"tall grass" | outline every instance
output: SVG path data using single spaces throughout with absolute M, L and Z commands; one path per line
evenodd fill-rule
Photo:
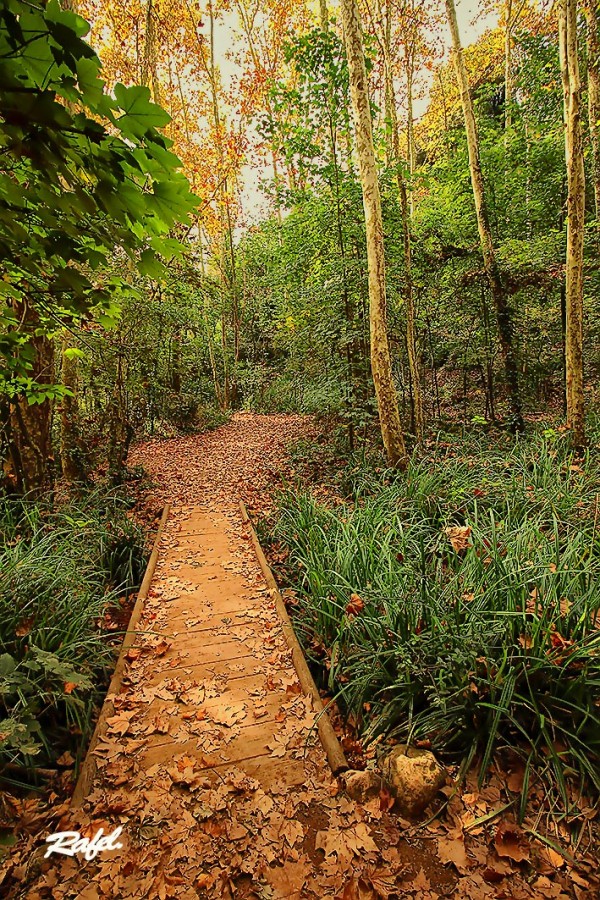
M 118 606 L 120 598 L 138 586 L 145 563 L 143 532 L 127 517 L 123 502 L 113 495 L 92 493 L 84 500 L 54 510 L 42 504 L 3 499 L 0 503 L 0 767 L 4 764 L 49 764 L 68 747 L 76 747 L 89 728 L 99 685 L 112 662 L 114 647 L 102 631 L 102 619 L 107 609 Z
M 482 779 L 495 752 L 507 747 L 524 757 L 527 784 L 533 770 L 551 780 L 567 805 L 572 776 L 600 790 L 600 631 L 598 627 L 600 550 L 598 493 L 600 473 L 595 455 L 575 461 L 561 435 L 551 434 L 508 446 L 505 452 L 473 446 L 456 456 L 457 446 L 439 445 L 412 462 L 406 474 L 355 470 L 351 481 L 352 500 L 338 508 L 326 508 L 306 494 L 283 496 L 276 534 L 288 545 L 301 601 L 295 615 L 307 649 L 328 669 L 329 685 L 358 722 L 367 741 L 381 736 L 426 741 L 445 757 L 466 762 L 479 755 Z M 456 551 L 445 531 L 451 527 L 471 528 L 465 549 Z M 351 594 L 359 595 L 365 606 L 351 601 Z

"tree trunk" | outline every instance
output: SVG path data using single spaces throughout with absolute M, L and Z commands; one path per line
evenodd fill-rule
M 393 378 L 387 328 L 384 242 L 380 192 L 373 140 L 371 115 L 361 27 L 357 0 L 342 0 L 341 6 L 345 45 L 348 64 L 359 167 L 365 217 L 369 283 L 371 353 L 371 366 L 378 406 L 382 437 L 389 464 L 404 468 L 407 464 L 407 457 L 400 419 L 396 389 Z
M 512 112 L 511 108 L 512 100 L 512 0 L 507 0 L 505 13 L 506 17 L 504 38 L 505 48 L 505 88 L 504 111 L 504 123 L 506 134 L 512 125 Z
M 382 44 L 384 59 L 386 95 L 390 122 L 392 158 L 396 174 L 402 218 L 404 266 L 404 297 L 406 313 L 406 341 L 411 381 L 411 390 L 415 435 L 418 443 L 422 443 L 424 430 L 424 420 L 423 401 L 418 358 L 415 319 L 415 310 L 412 271 L 412 253 L 410 227 L 410 213 L 406 185 L 402 170 L 402 163 L 400 147 L 400 136 L 393 77 L 390 41 L 392 36 L 389 17 Z M 409 153 L 412 137 L 412 129 L 409 129 Z M 409 105 L 409 119 L 412 115 L 412 106 Z
M 71 393 L 64 396 L 61 403 L 60 416 L 60 455 L 63 478 L 68 482 L 85 482 L 87 478 L 83 457 L 79 424 L 78 387 L 78 359 L 67 354 L 71 343 L 65 334 L 62 341 L 61 354 L 61 384 Z
M 161 104 L 160 88 L 157 69 L 157 54 L 156 43 L 157 39 L 156 30 L 156 12 L 153 4 L 153 0 L 148 0 L 146 19 L 144 47 L 144 53 L 142 63 L 141 84 L 150 88 L 154 103 Z
M 480 159 L 478 136 L 472 100 L 470 93 L 467 73 L 462 53 L 454 0 L 445 0 L 447 16 L 453 43 L 452 57 L 459 89 L 464 118 L 468 149 L 470 172 L 479 234 L 485 270 L 488 279 L 495 308 L 500 341 L 504 364 L 511 411 L 512 426 L 514 430 L 519 432 L 524 430 L 524 425 L 521 406 L 517 365 L 514 349 L 514 338 L 512 317 L 500 273 L 493 244 Z
M 559 36 L 561 71 L 564 99 L 565 141 L 565 151 L 567 178 L 567 230 L 565 302 L 566 310 L 565 360 L 567 425 L 571 428 L 573 446 L 580 450 L 585 444 L 585 418 L 583 384 L 583 267 L 585 200 L 585 180 L 581 117 L 581 84 L 578 59 L 577 16 L 577 0 L 559 0 Z
M 321 28 L 323 32 L 327 32 L 329 28 L 329 16 L 327 4 L 327 0 L 320 0 L 319 6 L 320 20 Z
M 600 187 L 600 41 L 598 33 L 598 0 L 584 0 L 583 7 L 587 25 L 588 73 L 588 106 L 590 142 L 592 153 L 592 178 L 594 191 L 596 224 L 597 235 L 600 227 Z
M 52 405 L 50 399 L 31 404 L 24 398 L 17 398 L 10 403 L 8 421 L 5 426 L 8 433 L 9 455 L 4 464 L 6 481 L 11 488 L 21 494 L 29 494 L 33 497 L 41 496 L 53 487 L 53 459 L 51 433 Z M 34 382 L 42 388 L 54 384 L 54 344 L 45 334 L 32 336 L 30 342 L 34 352 L 33 364 L 30 374 Z M 35 331 L 38 321 L 37 312 L 26 306 L 21 315 L 21 322 L 32 335 Z

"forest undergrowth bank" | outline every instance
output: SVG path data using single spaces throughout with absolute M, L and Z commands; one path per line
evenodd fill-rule
M 5 497 L 0 500 L 0 783 L 3 799 L 0 809 L 0 845 L 16 841 L 9 797 L 64 796 L 70 793 L 101 706 L 147 561 L 146 532 L 130 513 L 131 501 L 123 491 L 99 487 L 81 494 L 47 502 Z
M 381 747 L 397 741 L 431 749 L 448 765 L 462 787 L 461 798 L 477 798 L 486 785 L 499 785 L 498 802 L 489 807 L 491 823 L 501 812 L 552 846 L 568 853 L 592 838 L 600 783 L 600 647 L 598 578 L 600 562 L 597 447 L 600 433 L 596 422 L 588 454 L 575 457 L 562 430 L 541 427 L 525 441 L 497 434 L 430 440 L 403 475 L 385 467 L 379 456 L 343 459 L 329 443 L 298 445 L 295 458 L 305 477 L 280 495 L 278 514 L 260 527 L 300 638 L 322 688 L 334 699 L 344 718 L 344 742 L 355 766 L 372 765 Z

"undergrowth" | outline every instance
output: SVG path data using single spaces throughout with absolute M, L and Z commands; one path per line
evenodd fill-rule
M 290 492 L 283 496 L 275 536 L 287 546 L 299 600 L 295 607 L 296 623 L 308 652 L 328 673 L 329 685 L 368 741 L 392 738 L 431 745 L 442 757 L 467 767 L 478 758 L 481 780 L 498 752 L 520 755 L 525 770 L 521 815 L 533 776 L 558 790 L 563 807 L 570 807 L 580 788 L 600 789 L 600 758 L 599 501 L 600 469 L 594 453 L 576 461 L 564 436 L 550 431 L 496 450 L 488 444 L 439 442 L 413 459 L 406 473 L 351 466 L 344 477 L 351 498 L 341 505 L 318 502 L 308 493 Z
M 0 499 L 0 769 L 52 765 L 67 748 L 76 752 L 89 730 L 99 688 L 113 661 L 114 643 L 108 640 L 101 623 L 106 612 L 119 607 L 119 600 L 139 585 L 145 565 L 144 534 L 126 514 L 125 505 L 117 496 L 95 492 L 80 500 L 54 509 L 42 503 Z

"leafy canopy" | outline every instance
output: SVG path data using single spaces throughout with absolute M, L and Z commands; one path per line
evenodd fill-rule
M 28 375 L 34 356 L 33 335 L 50 334 L 64 324 L 92 314 L 109 326 L 119 312 L 116 300 L 125 280 L 102 270 L 117 254 L 139 266 L 145 274 L 159 275 L 162 263 L 160 255 L 180 251 L 178 244 L 164 237 L 176 222 L 183 221 L 197 203 L 168 141 L 158 130 L 169 122 L 169 114 L 152 102 L 147 87 L 115 85 L 113 97 L 106 92 L 99 59 L 83 38 L 89 30 L 85 20 L 51 0 L 46 4 L 19 0 L 0 0 L 0 309 L 0 391 L 11 396 L 40 390 Z

